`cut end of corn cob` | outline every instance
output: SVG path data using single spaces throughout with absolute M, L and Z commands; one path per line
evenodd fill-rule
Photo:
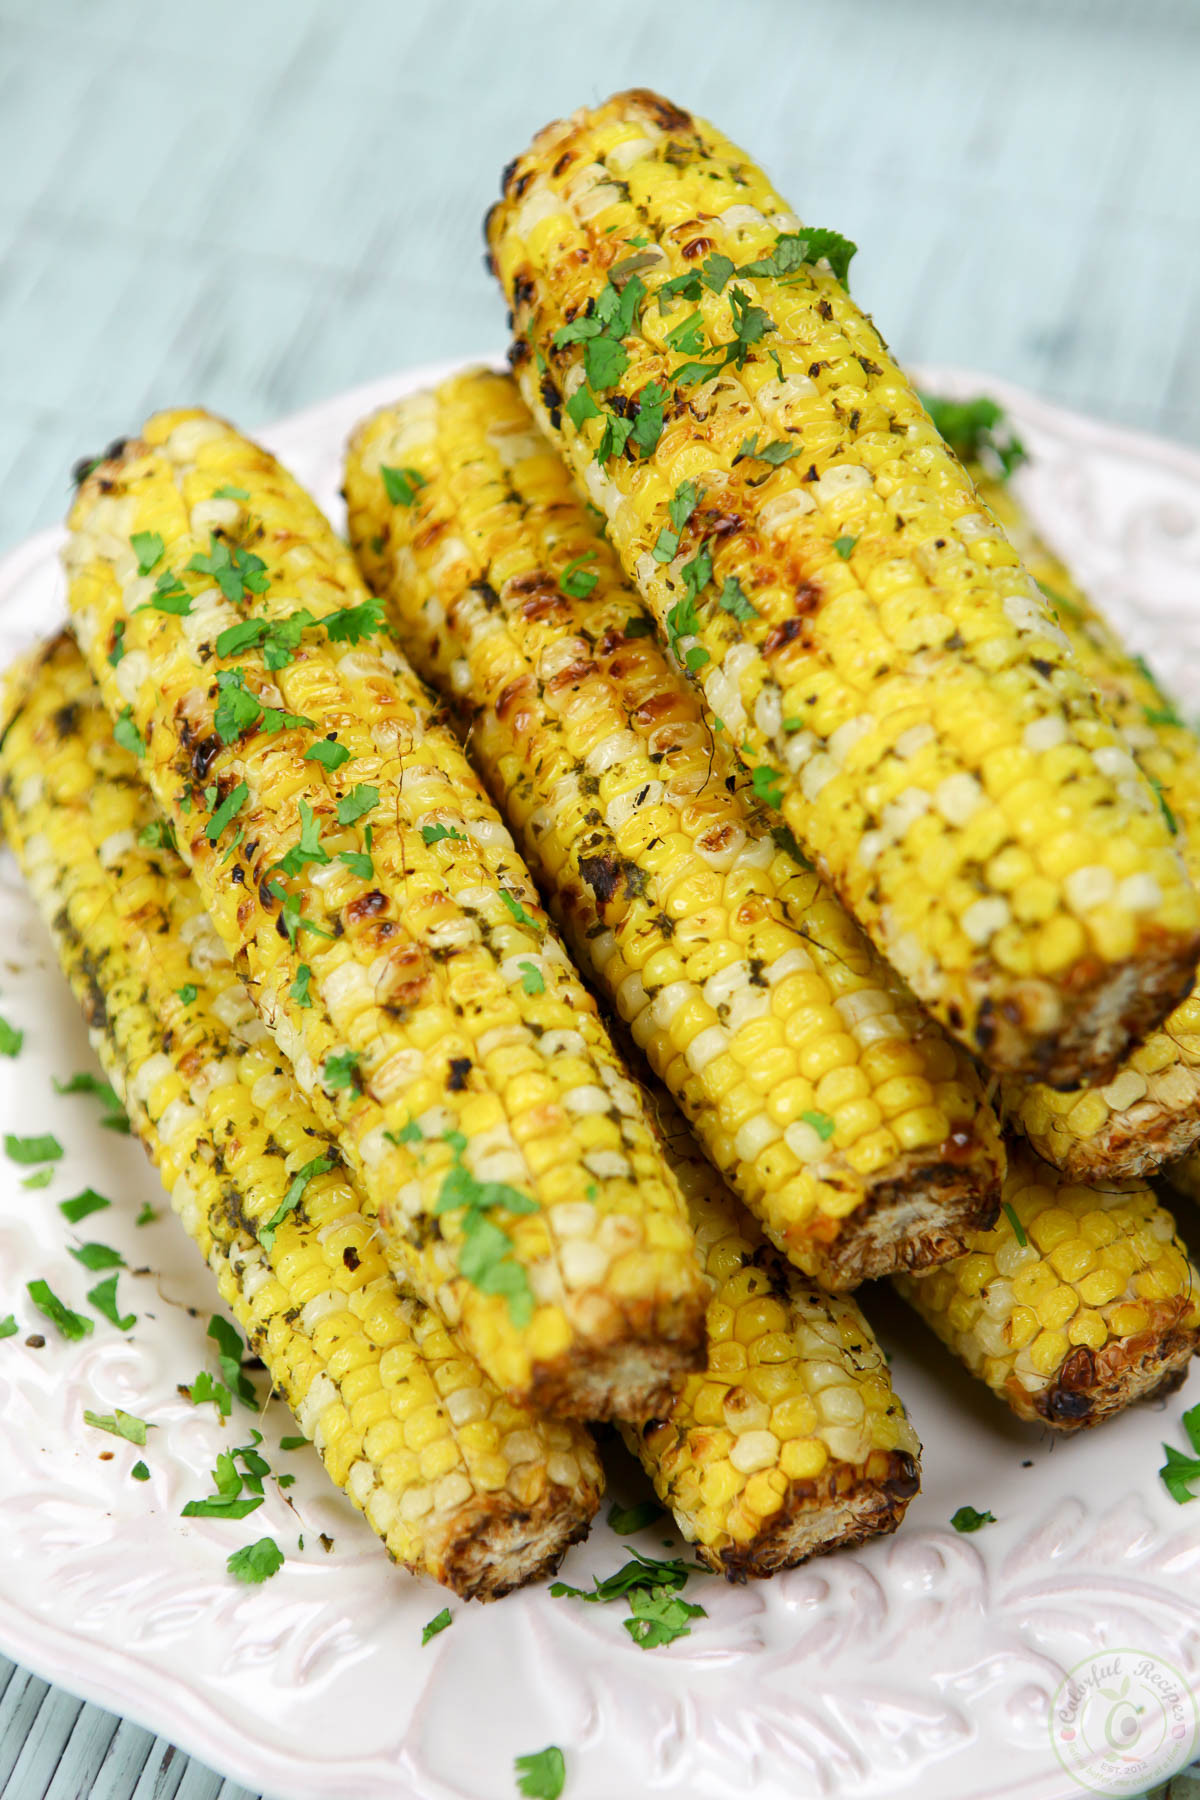
M 1072 1183 L 1014 1140 L 1001 1219 L 991 1231 L 972 1235 L 965 1255 L 927 1274 L 897 1279 L 900 1291 L 939 1336 L 1019 1417 L 1067 1432 L 1094 1425 L 1181 1378 L 1200 1345 L 1200 1279 L 1178 1237 L 1173 1219 L 1144 1185 L 1092 1188 Z
M 1200 1140 L 1200 994 L 1194 986 L 1161 1026 L 1146 1037 L 1107 1083 L 1060 1093 L 1039 1085 L 1009 1084 L 1004 1093 L 1005 1110 L 1040 1155 L 1077 1181 L 1139 1178 L 1184 1155 Z M 1020 499 L 1019 489 L 976 460 L 967 463 L 984 503 L 1001 524 L 1050 604 L 1082 673 L 1097 691 L 1140 767 L 1156 788 L 1172 823 L 1178 826 L 1183 856 L 1194 882 L 1200 874 L 1200 744 L 1143 660 L 1131 655 L 1039 533 Z M 1106 903 L 1104 877 L 1093 878 L 1093 900 Z
M 29 667 L 0 756 L 0 814 L 89 1025 L 94 1045 L 185 1226 L 216 1276 L 220 1292 L 337 1484 L 363 1513 L 397 1562 L 440 1580 L 465 1598 L 493 1599 L 550 1571 L 586 1530 L 604 1483 L 593 1445 L 581 1426 L 542 1418 L 507 1399 L 458 1348 L 441 1318 L 390 1274 L 377 1224 L 264 1027 L 204 913 L 198 889 L 174 853 L 130 753 L 119 746 L 75 642 L 63 636 Z
M 845 240 L 807 230 L 752 161 L 709 124 L 640 89 L 550 125 L 509 167 L 487 229 L 495 269 L 513 310 L 515 365 L 527 403 L 563 448 L 589 498 L 604 511 L 612 546 L 683 663 L 841 899 L 932 1013 L 992 1068 L 1062 1086 L 1110 1079 L 1127 1048 L 1160 1022 L 1191 986 L 1200 944 L 1199 907 L 1153 794 L 1071 660 L 1068 640 L 878 334 L 844 288 Z M 686 482 L 701 496 L 677 530 L 671 513 Z
M 666 1369 L 682 1375 L 702 1353 L 706 1285 L 696 1263 L 682 1199 L 594 1007 L 542 912 L 529 876 L 461 746 L 432 710 L 427 692 L 400 655 L 348 552 L 308 496 L 270 455 L 205 413 L 163 413 L 84 481 L 72 511 L 66 557 L 75 630 L 122 740 L 141 749 L 140 768 L 196 877 L 207 911 L 324 1130 L 342 1146 L 387 1238 L 389 1255 L 502 1390 L 528 1403 L 542 1396 L 570 1416 L 607 1416 L 617 1403 L 637 1417 L 659 1403 Z
M 709 1307 L 707 1367 L 687 1378 L 670 1411 L 640 1428 L 624 1427 L 625 1440 L 703 1563 L 733 1582 L 769 1575 L 815 1554 L 895 1530 L 920 1482 L 920 1445 L 893 1388 L 882 1352 L 854 1300 L 820 1292 L 779 1257 L 706 1160 L 668 1099 L 656 1091 L 653 1098 L 669 1157 L 688 1200 L 692 1222 L 714 1293 Z
M 722 734 L 708 730 L 696 695 L 655 639 L 651 620 L 510 377 L 477 369 L 385 408 L 361 424 L 350 441 L 345 482 L 351 540 L 372 588 L 385 597 L 403 643 L 448 704 L 577 958 L 685 1112 L 710 1157 L 795 1265 L 834 1288 L 957 1254 L 963 1232 L 995 1220 L 1003 1162 L 999 1131 L 969 1058 L 926 1017 L 768 813 Z

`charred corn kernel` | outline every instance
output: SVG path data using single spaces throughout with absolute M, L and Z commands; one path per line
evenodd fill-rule
M 801 223 L 750 160 L 708 124 L 640 89 L 550 125 L 509 165 L 487 225 L 493 265 L 513 311 L 515 368 L 527 403 L 560 445 L 666 638 L 797 837 L 810 848 L 868 934 L 936 1016 L 995 1068 L 1065 1082 L 1110 1073 L 1124 1050 L 1169 1012 L 1200 951 L 1200 910 L 1148 782 L 1111 762 L 1121 749 L 1044 597 L 997 529 L 877 332 L 827 264 L 809 262 Z M 982 888 L 987 862 L 1011 847 L 1026 850 L 1048 890 L 1047 924 L 1062 914 L 1079 929 L 1045 941 L 1040 969 L 1028 921 L 993 945 L 1014 921 L 1006 894 Z M 1099 920 L 1082 871 L 1122 872 L 1145 889 L 1113 895 L 1109 917 Z M 699 358 L 665 336 L 698 313 Z M 636 151 L 615 151 L 613 127 L 636 129 Z M 999 792 L 991 764 L 1007 756 L 1007 792 Z M 1038 735 L 1047 717 L 1062 734 Z
M 175 832 L 226 950 L 244 960 L 256 1001 L 326 1131 L 342 1144 L 387 1236 L 390 1255 L 503 1390 L 567 1414 L 645 1416 L 702 1350 L 705 1287 L 690 1246 L 652 1247 L 646 1228 L 658 1216 L 684 1221 L 683 1200 L 597 1013 L 540 910 L 528 875 L 458 742 L 431 713 L 420 681 L 381 636 L 382 614 L 317 507 L 271 457 L 220 421 L 201 413 L 162 413 L 82 485 L 72 512 L 67 558 L 75 627 L 110 710 L 147 746 L 139 767 Z M 568 1254 L 551 1219 L 565 1188 L 589 1221 L 590 1255 Z M 613 1220 L 629 1223 L 618 1297 L 603 1228 Z M 209 535 L 211 495 L 228 484 L 243 491 L 226 526 Z M 153 574 L 139 575 L 142 532 L 160 549 Z M 472 1127 L 482 1107 L 492 1124 Z
M 703 1562 L 734 1580 L 768 1574 L 821 1549 L 894 1528 L 919 1482 L 919 1444 L 890 1382 L 886 1362 L 857 1306 L 848 1297 L 825 1295 L 779 1258 L 700 1152 L 665 1094 L 654 1099 L 668 1155 L 687 1196 L 696 1240 L 714 1289 L 709 1308 L 707 1368 L 688 1378 L 662 1420 L 640 1429 L 623 1426 L 625 1439 Z
M 1200 1140 L 1200 990 L 1195 988 L 1104 1083 L 1060 1091 L 1038 1084 L 1005 1088 L 1006 1111 L 1041 1156 L 1080 1181 L 1138 1177 L 1182 1156 Z M 1200 743 L 1141 658 L 1132 655 L 1040 535 L 1020 496 L 1020 480 L 1010 486 L 993 464 L 977 460 L 967 464 L 989 514 L 998 521 L 1051 606 L 1081 673 L 1097 692 L 1129 749 L 1105 750 L 1105 766 L 1120 779 L 1128 776 L 1129 754 L 1162 795 L 1190 876 L 1200 880 Z M 1067 888 L 1088 926 L 1108 935 L 1113 901 L 1119 904 L 1119 933 L 1157 904 L 1158 887 L 1145 871 L 1080 855 L 1066 875 Z M 995 881 L 1028 905 L 1032 860 L 1025 854 L 991 873 Z M 1043 926 L 1038 941 L 1039 967 L 1065 966 L 1058 934 L 1064 921 L 1059 915 Z M 1053 743 L 1060 728 L 1057 716 L 1049 712 L 1025 730 L 1032 748 Z M 1117 936 L 1109 940 L 1116 954 L 1124 954 Z
M 1068 1431 L 1100 1421 L 1173 1377 L 1200 1346 L 1200 1281 L 1175 1233 L 1174 1221 L 1147 1187 L 1130 1182 L 1096 1190 L 1071 1182 L 1013 1139 L 1001 1218 L 990 1231 L 974 1233 L 967 1253 L 929 1273 L 895 1279 L 900 1291 L 957 1356 L 1021 1417 Z
M 655 641 L 648 616 L 508 376 L 476 370 L 375 414 L 354 435 L 345 472 L 352 542 L 369 582 L 382 595 L 419 668 L 444 695 L 580 963 L 603 989 L 697 1130 L 705 1149 L 783 1250 L 804 1270 L 835 1286 L 951 1251 L 965 1217 L 984 1223 L 997 1194 L 999 1143 L 973 1067 L 931 1024 L 771 820 L 722 733 L 710 732 L 695 694 Z M 890 1084 L 894 1134 L 858 1162 L 850 1154 L 883 1120 L 871 1089 Z M 383 472 L 401 462 L 421 476 L 412 505 L 390 500 Z M 654 830 L 635 846 L 622 836 L 627 810 L 654 812 Z M 904 1214 L 904 1234 L 887 1232 L 888 1207 Z
M 441 1320 L 389 1271 L 373 1216 L 264 1027 L 204 913 L 198 889 L 170 848 L 130 753 L 116 745 L 96 689 L 72 641 L 62 638 L 28 671 L 0 752 L 0 807 L 7 841 L 16 852 L 88 1020 L 94 1045 L 188 1232 L 214 1272 L 222 1296 L 336 1481 L 367 1517 L 395 1559 L 468 1595 L 489 1599 L 552 1568 L 595 1511 L 603 1480 L 590 1440 L 579 1425 L 547 1422 L 506 1398 L 457 1348 Z M 484 1452 L 521 1439 L 497 1464 Z

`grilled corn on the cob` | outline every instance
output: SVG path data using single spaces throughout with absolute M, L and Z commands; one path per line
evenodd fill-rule
M 688 1376 L 668 1415 L 641 1426 L 622 1426 L 623 1435 L 703 1563 L 733 1580 L 765 1576 L 815 1553 L 895 1530 L 919 1485 L 920 1445 L 891 1382 L 882 1352 L 855 1301 L 816 1289 L 779 1258 L 700 1152 L 682 1120 L 664 1095 L 655 1099 L 668 1154 L 687 1194 L 698 1245 L 716 1289 L 708 1309 L 708 1368 Z
M 1144 1185 L 1133 1183 L 1096 1188 L 1072 1183 L 1015 1139 L 1010 1145 L 1002 1218 L 990 1231 L 975 1234 L 965 1255 L 923 1275 L 896 1278 L 899 1290 L 958 1357 L 1022 1418 L 1069 1431 L 1095 1424 L 1166 1384 L 1176 1385 L 1200 1344 L 1200 1280 L 1176 1234 L 1173 1217 Z
M 698 1131 L 709 1154 L 793 1262 L 833 1286 L 954 1255 L 968 1226 L 990 1224 L 998 1206 L 1002 1159 L 998 1131 L 969 1060 L 924 1014 L 773 823 L 721 737 L 709 733 L 696 697 L 657 644 L 650 621 L 509 378 L 480 369 L 377 413 L 354 435 L 345 472 L 351 539 L 371 586 L 387 598 L 406 649 L 455 709 L 473 754 L 583 969 L 596 979 Z M 384 473 L 403 466 L 415 480 L 391 499 Z
M 380 641 L 380 610 L 316 506 L 270 456 L 209 414 L 165 413 L 86 477 L 73 509 L 66 557 L 75 627 L 123 743 L 140 751 L 140 768 L 196 877 L 206 909 L 323 1125 L 342 1144 L 402 1271 L 455 1328 L 485 1371 L 512 1397 L 575 1416 L 647 1416 L 660 1408 L 673 1380 L 701 1359 L 707 1287 L 696 1260 L 681 1194 L 594 1008 L 538 907 L 531 881 L 456 739 L 436 720 L 410 667 Z
M 617 555 L 767 793 L 889 960 L 936 1015 L 992 1067 L 1064 1084 L 1099 1078 L 1188 991 L 1198 955 L 1198 906 L 1152 792 L 1071 662 L 1067 640 L 873 327 L 839 281 L 850 247 L 834 234 L 806 232 L 757 167 L 708 124 L 640 89 L 547 127 L 508 168 L 487 228 L 494 266 L 513 310 L 515 360 L 526 401 L 558 438 L 589 496 L 604 509 Z
M 70 638 L 59 638 L 13 698 L 16 714 L 0 751 L 0 800 L 7 839 L 16 850 L 87 1018 L 94 1044 L 169 1192 L 175 1209 L 217 1278 L 221 1292 L 335 1480 L 364 1513 L 395 1559 L 471 1597 L 494 1598 L 554 1567 L 567 1545 L 584 1535 L 603 1483 L 588 1433 L 572 1422 L 547 1420 L 508 1400 L 458 1349 L 442 1321 L 389 1273 L 373 1218 L 264 1027 L 202 909 L 200 894 L 174 853 L 129 751 L 118 748 L 87 668 Z
M 1140 1176 L 1183 1154 L 1200 1139 L 1200 991 L 1196 988 L 1129 1056 L 1107 1084 L 1068 1092 L 1009 1083 L 1005 1092 L 1006 1109 L 1039 1153 L 1078 1180 Z M 1146 775 L 1156 784 L 1172 821 L 1177 824 L 1182 854 L 1194 881 L 1200 879 L 1200 744 L 1141 660 L 1130 653 L 1037 532 L 1018 495 L 996 474 L 976 461 L 969 465 L 985 504 L 1002 525 L 1056 613 L 1082 673 L 1095 688 Z

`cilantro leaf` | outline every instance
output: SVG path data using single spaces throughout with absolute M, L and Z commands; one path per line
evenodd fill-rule
M 78 1195 L 59 1204 L 59 1209 L 68 1223 L 77 1224 L 92 1213 L 109 1207 L 111 1202 L 88 1187 Z
M 148 1202 L 143 1204 L 134 1222 L 136 1227 L 143 1227 L 156 1221 L 160 1213 Z
M 676 1594 L 636 1589 L 630 1596 L 630 1609 L 633 1616 L 623 1621 L 624 1627 L 634 1642 L 644 1649 L 652 1649 L 690 1635 L 690 1620 L 708 1616 L 703 1606 L 685 1601 Z
M 625 1536 L 633 1534 L 659 1521 L 665 1516 L 662 1508 L 653 1501 L 644 1501 L 626 1509 L 615 1503 L 611 1505 L 607 1517 L 607 1523 L 618 1535 Z
M 94 1309 L 107 1319 L 120 1331 L 129 1331 L 137 1321 L 137 1314 L 121 1314 L 117 1304 L 116 1293 L 119 1276 L 115 1273 L 88 1291 L 87 1298 Z
M 132 534 L 130 541 L 138 560 L 137 573 L 141 578 L 150 574 L 162 558 L 165 550 L 164 539 L 156 532 L 141 531 Z
M 163 570 L 156 579 L 155 586 L 150 598 L 135 610 L 154 610 L 164 614 L 182 617 L 191 616 L 191 596 L 176 575 L 171 570 Z
M 655 561 L 662 563 L 670 562 L 677 553 L 679 542 L 679 535 L 671 531 L 666 527 L 662 527 L 652 550 L 652 555 Z
M 280 1437 L 280 1449 L 290 1452 L 305 1447 L 312 1441 L 302 1435 L 292 1435 Z
M 448 1607 L 442 1610 L 423 1626 L 421 1638 L 422 1647 L 428 1644 L 432 1639 L 450 1626 L 452 1622 L 452 1616 Z
M 536 996 L 545 993 L 545 980 L 542 973 L 532 961 L 523 961 L 518 966 L 521 971 L 522 989 L 527 996 Z
M 713 251 L 706 257 L 701 269 L 701 276 L 704 286 L 712 293 L 718 295 L 722 293 L 729 280 L 735 272 L 735 265 L 727 256 Z
M 291 999 L 301 1008 L 310 1008 L 313 1003 L 308 990 L 312 972 L 309 965 L 302 963 L 298 966 L 296 975 L 289 991 Z
M 210 575 L 227 600 L 235 604 L 244 600 L 247 593 L 262 594 L 269 586 L 265 562 L 256 555 L 238 546 L 232 547 L 211 531 L 209 554 L 192 556 L 186 566 L 188 571 Z
M 558 583 L 561 591 L 568 596 L 582 599 L 587 598 L 595 588 L 599 579 L 597 573 L 585 569 L 583 565 L 596 559 L 597 552 L 594 548 L 582 554 L 569 563 L 560 575 Z
M 115 1249 L 97 1242 L 90 1242 L 83 1245 L 70 1247 L 70 1254 L 91 1272 L 99 1272 L 103 1270 L 125 1267 L 125 1260 L 122 1254 Z
M 5 1151 L 10 1160 L 20 1165 L 27 1165 L 59 1160 L 63 1155 L 63 1147 L 52 1134 L 24 1137 L 5 1133 L 4 1142 Z
M 601 390 L 613 386 L 625 372 L 629 365 L 629 355 L 621 344 L 608 336 L 597 335 L 588 338 L 585 343 L 584 354 L 584 365 L 586 380 L 591 388 Z
M 505 888 L 499 888 L 499 896 L 506 909 L 511 915 L 515 922 L 531 928 L 536 932 L 540 932 L 542 928 L 537 920 L 526 911 L 518 897 Z
M 0 1318 L 0 1340 L 16 1335 L 20 1328 L 14 1315 L 10 1314 Z
M 649 383 L 642 390 L 638 398 L 638 410 L 631 435 L 631 440 L 644 457 L 651 455 L 661 435 L 664 425 L 664 407 L 670 393 L 669 387 L 658 383 Z
M 565 1764 L 562 1751 L 558 1746 L 550 1745 L 540 1751 L 519 1755 L 513 1759 L 519 1793 L 528 1800 L 560 1800 L 565 1784 Z
M 357 605 L 340 608 L 322 617 L 316 622 L 324 627 L 330 642 L 345 642 L 354 645 L 388 629 L 382 601 L 376 597 L 371 597 Z
M 755 797 L 771 808 L 778 810 L 782 803 L 782 774 L 768 765 L 760 764 L 751 769 L 752 786 Z
M 248 490 L 231 484 L 223 484 L 213 491 L 212 498 L 224 498 L 240 500 L 248 500 L 250 496 Z
M 695 510 L 703 494 L 703 489 L 694 481 L 686 478 L 677 485 L 674 496 L 668 505 L 668 513 L 674 530 L 681 534 L 685 526 Z
M 317 622 L 307 609 L 300 609 L 281 619 L 269 620 L 257 618 L 240 621 L 222 631 L 217 637 L 215 648 L 220 657 L 238 655 L 248 649 L 258 647 L 262 649 L 264 664 L 268 670 L 275 671 L 287 666 L 293 660 L 301 642 L 303 631 Z
M 23 1044 L 24 1033 L 11 1025 L 6 1019 L 0 1017 L 0 1054 L 13 1059 L 17 1056 Z
M 841 535 L 834 540 L 833 548 L 838 556 L 843 560 L 849 560 L 858 540 L 857 536 Z
M 299 812 L 301 827 L 299 839 L 284 854 L 274 866 L 290 877 L 299 875 L 308 864 L 315 863 L 321 865 L 328 864 L 331 858 L 321 845 L 319 825 L 311 807 L 303 797 L 299 802 Z
M 150 1471 L 147 1465 L 144 1461 L 140 1460 L 133 1465 L 131 1472 L 131 1477 L 140 1482 L 144 1482 L 150 1480 Z
M 117 667 L 125 654 L 125 647 L 123 642 L 126 625 L 126 620 L 120 619 L 114 623 L 112 630 L 112 643 L 106 659 L 111 667 Z
M 387 498 L 391 503 L 409 507 L 414 503 L 417 491 L 427 483 L 418 470 L 410 467 L 389 467 L 382 464 L 380 471 Z
M 375 873 L 373 859 L 369 852 L 359 852 L 343 851 L 338 853 L 338 860 L 362 880 L 367 881 L 374 880 Z
M 758 616 L 757 610 L 748 599 L 736 577 L 727 577 L 717 596 L 717 605 L 741 623 Z
M 210 821 L 205 831 L 205 836 L 210 843 L 215 844 L 224 830 L 236 816 L 249 797 L 249 789 L 245 782 L 241 780 L 230 792 L 225 799 L 212 814 Z
M 979 1511 L 970 1505 L 963 1505 L 952 1515 L 950 1523 L 957 1532 L 965 1534 L 974 1532 L 988 1524 L 997 1522 L 992 1511 Z
M 21 1183 L 22 1189 L 33 1190 L 40 1189 L 49 1185 L 54 1176 L 53 1166 L 46 1166 L 28 1177 L 22 1179 Z
M 605 415 L 605 426 L 595 454 L 595 460 L 603 466 L 615 455 L 621 455 L 633 430 L 633 420 L 619 417 L 610 412 Z
M 168 820 L 156 818 L 149 821 L 138 830 L 137 839 L 139 846 L 145 848 L 174 850 L 177 846 L 173 827 Z
M 601 410 L 585 383 L 581 385 L 566 401 L 564 410 L 578 431 L 587 419 L 601 416 Z
M 53 1292 L 45 1280 L 38 1279 L 27 1283 L 27 1291 L 36 1308 L 54 1324 L 61 1335 L 69 1341 L 79 1341 L 93 1331 L 94 1327 L 91 1320 L 73 1311 Z
M 349 1088 L 357 1088 L 361 1086 L 361 1078 L 357 1069 L 361 1059 L 360 1052 L 348 1051 L 328 1056 L 325 1060 L 323 1070 L 323 1084 L 328 1091 L 337 1091 Z
M 232 1409 L 232 1394 L 225 1384 L 215 1379 L 209 1371 L 201 1369 L 187 1390 L 188 1396 L 194 1406 L 211 1403 L 223 1419 L 230 1416 Z
M 191 1005 L 198 998 L 198 989 L 195 984 L 187 983 L 175 990 L 178 997 L 184 1005 Z
M 1027 1247 L 1028 1238 L 1020 1219 L 1013 1206 L 1010 1202 L 1004 1201 L 1001 1208 L 1007 1218 L 1019 1247 L 1023 1248 Z
M 242 1359 L 245 1346 L 236 1328 L 218 1314 L 210 1317 L 207 1335 L 216 1346 L 217 1360 L 224 1382 L 249 1409 L 257 1409 L 257 1397 L 252 1383 L 242 1369 Z
M 468 841 L 464 835 L 455 829 L 439 823 L 431 826 L 422 826 L 421 831 L 422 840 L 426 845 L 430 846 L 447 839 L 463 842 Z
M 342 744 L 334 740 L 321 740 L 311 745 L 305 753 L 304 760 L 312 760 L 329 772 L 333 772 L 351 758 L 351 752 Z
M 832 1117 L 822 1111 L 810 1110 L 801 1113 L 800 1118 L 812 1127 L 822 1141 L 827 1142 L 832 1138 L 836 1129 L 836 1122 Z
M 704 327 L 702 313 L 697 309 L 667 333 L 665 341 L 669 348 L 687 356 L 695 356 L 704 349 Z
M 227 1560 L 227 1570 L 238 1581 L 249 1584 L 261 1584 L 279 1571 L 285 1561 L 284 1554 L 273 1538 L 266 1537 L 231 1553 Z
M 113 726 L 113 736 L 119 746 L 140 759 L 146 751 L 146 743 L 133 720 L 131 704 L 121 710 Z
M 1012 430 L 1002 407 L 984 395 L 963 402 L 921 393 L 920 398 L 936 428 L 952 451 L 964 461 L 980 461 L 1007 480 L 1027 457 L 1024 446 Z
M 260 1244 L 269 1252 L 273 1247 L 277 1230 L 283 1222 L 299 1205 L 309 1182 L 317 1176 L 329 1171 L 335 1164 L 331 1155 L 325 1154 L 314 1158 L 300 1169 L 293 1178 L 283 1199 L 273 1215 L 258 1229 L 257 1234 Z M 327 1073 L 330 1063 L 337 1059 L 329 1058 L 325 1065 Z M 350 1085 L 349 1080 L 338 1085 Z M 240 1369 L 240 1339 L 238 1363 Z M 210 1325 L 210 1336 L 214 1334 Z M 222 1365 L 224 1373 L 224 1359 Z
M 147 1440 L 147 1430 L 155 1428 L 139 1417 L 117 1408 L 112 1414 L 102 1415 L 85 1409 L 83 1416 L 85 1423 L 108 1434 L 117 1436 L 140 1447 L 145 1447 Z
M 338 822 L 343 825 L 352 824 L 374 808 L 379 803 L 380 795 L 378 787 L 368 783 L 359 783 L 338 801 L 336 810 Z
M 551 1585 L 551 1597 L 573 1597 L 592 1603 L 608 1603 L 622 1598 L 627 1599 L 633 1616 L 623 1622 L 632 1639 L 646 1650 L 690 1634 L 690 1619 L 706 1615 L 704 1609 L 677 1598 L 695 1567 L 678 1559 L 667 1561 L 644 1556 L 631 1546 L 633 1559 L 607 1578 L 594 1578 L 591 1592 L 558 1581 Z

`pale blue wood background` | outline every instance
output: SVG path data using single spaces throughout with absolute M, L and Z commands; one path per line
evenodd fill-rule
M 902 356 L 971 364 L 1096 413 L 1200 443 L 1200 4 L 1188 0 L 685 0 L 666 6 L 630 0 L 296 0 L 0 0 L 0 549 L 62 515 L 70 465 L 163 403 L 204 401 L 250 426 L 404 363 L 498 347 L 505 333 L 496 291 L 481 265 L 480 221 L 504 163 L 549 116 L 633 82 L 654 85 L 715 118 L 766 162 L 809 222 L 835 226 L 860 242 L 854 285 Z M 148 1735 L 0 1663 L 0 1793 L 16 1800 L 242 1800 L 245 1793 Z

